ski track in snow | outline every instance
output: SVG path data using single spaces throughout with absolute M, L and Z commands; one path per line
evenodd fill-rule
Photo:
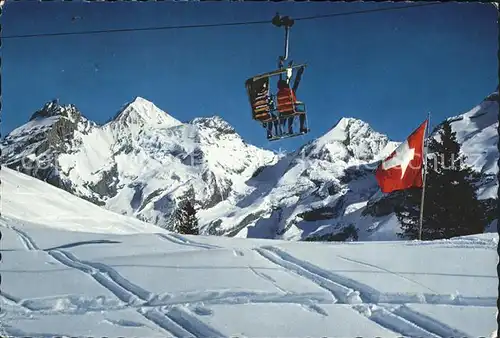
M 467 337 L 467 334 L 455 329 L 450 327 L 431 318 L 422 314 L 416 312 L 409 309 L 405 306 L 401 306 L 394 311 L 395 315 L 407 321 L 415 324 L 433 333 L 439 337 Z
M 432 292 L 437 293 L 437 291 L 433 290 L 426 286 L 422 284 L 407 277 L 384 268 L 371 264 L 357 260 L 345 257 L 338 255 L 339 258 L 352 262 L 362 265 L 363 265 L 375 268 L 382 271 L 387 272 L 394 275 L 407 280 L 413 283 L 423 287 Z
M 25 305 L 23 301 L 11 295 L 7 294 L 3 291 L 0 290 L 0 304 L 5 304 L 1 307 L 7 308 L 5 307 L 11 307 L 17 310 L 18 311 L 25 313 L 32 311 L 32 309 L 31 309 Z
M 405 295 L 400 293 L 396 294 L 384 293 L 376 290 L 369 286 L 354 280 L 339 275 L 316 266 L 311 263 L 297 258 L 276 247 L 268 246 L 254 249 L 264 257 L 286 269 L 312 281 L 322 286 L 326 285 L 330 285 L 331 289 L 327 288 L 339 299 L 341 303 L 358 304 L 362 303 L 377 304 L 410 304 L 414 303 L 418 304 L 423 303 L 440 305 L 482 306 L 496 306 L 496 298 L 492 297 L 458 297 L 454 299 L 449 299 L 450 295 L 436 293 L 419 295 L 409 294 Z M 428 287 L 391 271 L 377 267 L 378 268 L 422 286 L 430 290 Z M 363 264 L 357 260 L 348 259 L 348 260 Z M 375 265 L 365 264 L 369 266 L 376 267 Z M 346 258 L 336 255 L 340 258 Z
M 7 227 L 14 231 L 18 234 L 19 238 L 22 242 L 26 249 L 30 251 L 35 250 L 39 250 L 38 246 L 36 244 L 31 238 L 31 237 L 26 234 L 25 232 L 20 230 L 13 226 L 8 226 L 7 224 Z
M 151 298 L 151 294 L 130 282 L 109 267 L 103 264 L 80 261 L 80 260 L 70 253 L 58 250 L 53 250 L 48 252 L 51 256 L 62 264 L 72 268 L 77 269 L 91 276 L 100 284 L 114 294 L 122 301 L 127 303 L 133 306 L 141 304 Z
M 298 258 L 275 246 L 263 246 L 251 249 L 265 259 L 292 275 L 299 276 L 317 285 L 331 294 L 331 298 L 313 296 L 309 294 L 294 294 L 288 291 L 270 276 L 247 266 L 255 275 L 272 284 L 280 293 L 261 294 L 249 291 L 219 292 L 203 292 L 187 294 L 182 297 L 170 299 L 144 289 L 121 275 L 111 267 L 101 263 L 82 260 L 71 253 L 60 249 L 41 250 L 34 240 L 25 232 L 12 225 L 3 224 L 14 231 L 27 251 L 44 251 L 61 264 L 86 274 L 117 297 L 124 304 L 103 310 L 109 310 L 125 308 L 135 308 L 138 313 L 156 326 L 152 329 L 179 337 L 225 337 L 222 333 L 200 320 L 184 306 L 200 303 L 205 305 L 224 304 L 267 303 L 294 303 L 303 307 L 305 311 L 311 311 L 322 316 L 329 316 L 320 304 L 347 304 L 370 320 L 384 328 L 407 337 L 467 337 L 467 334 L 409 308 L 407 304 L 420 303 L 475 306 L 494 306 L 496 299 L 491 298 L 463 298 L 451 299 L 449 295 L 441 295 L 424 285 L 399 274 L 376 265 L 337 255 L 338 258 L 384 271 L 426 288 L 433 293 L 419 297 L 411 294 L 392 294 L 379 292 L 368 285 L 355 281 L 319 267 L 307 261 Z M 36 308 L 36 299 L 19 299 L 0 291 L 0 299 L 9 306 L 13 306 L 24 312 L 48 315 L 65 312 L 63 310 L 48 311 Z M 177 244 L 204 249 L 224 249 L 223 247 L 195 242 L 176 234 L 157 234 L 160 238 Z M 132 322 L 113 322 L 114 325 L 129 326 L 140 326 L 143 324 Z M 234 256 L 245 256 L 241 250 L 232 249 Z
M 399 299 L 400 295 L 392 299 L 390 295 L 384 295 L 367 285 L 342 277 L 318 267 L 308 262 L 299 259 L 275 247 L 269 246 L 254 249 L 265 258 L 291 272 L 308 279 L 322 287 L 328 289 L 339 301 L 364 306 L 368 304 L 403 304 L 393 312 L 388 312 L 383 306 L 367 317 L 371 320 L 384 327 L 405 336 L 416 337 L 466 337 L 467 334 L 454 329 L 433 319 L 408 309 L 404 304 L 411 304 L 412 295 L 408 295 L 408 299 Z M 434 299 L 433 304 L 452 304 L 455 302 L 439 302 L 446 295 L 427 295 L 423 302 Z M 475 302 L 461 302 L 460 305 L 476 306 Z M 366 264 L 396 275 L 403 277 L 390 271 L 372 265 Z M 347 259 L 361 264 L 365 264 L 355 260 Z M 495 298 L 491 299 L 491 303 L 496 302 Z M 356 305 L 352 308 L 357 309 Z M 344 259 L 345 257 L 337 256 Z M 486 304 L 492 306 L 494 304 Z
M 170 318 L 166 316 L 163 312 L 156 308 L 149 309 L 141 308 L 137 311 L 142 315 L 157 326 L 173 335 L 177 337 L 195 338 L 197 337 L 188 331 L 183 327 Z
M 221 248 L 221 247 L 214 245 L 199 243 L 187 239 L 177 234 L 173 233 L 166 234 L 158 233 L 157 235 L 162 239 L 178 244 L 186 246 L 195 247 L 206 249 L 217 249 Z
M 48 254 L 63 265 L 80 271 L 91 276 L 98 283 L 110 291 L 118 298 L 122 301 L 133 307 L 144 305 L 155 296 L 153 294 L 135 285 L 108 266 L 104 264 L 82 261 L 72 254 L 61 250 L 48 250 Z M 187 332 L 189 337 L 215 336 L 220 337 L 224 336 L 216 331 L 182 310 L 177 308 L 173 308 L 168 311 L 157 313 L 154 309 L 146 312 L 138 310 L 138 312 L 161 328 L 171 333 L 185 337 Z M 35 242 L 24 232 L 14 227 L 9 227 L 17 233 L 28 251 L 39 250 Z M 178 237 L 161 235 L 162 238 L 170 239 L 175 237 L 174 243 L 180 243 L 193 246 L 207 248 L 213 248 L 213 246 L 203 245 L 186 240 L 179 239 Z M 17 304 L 20 302 L 13 297 L 3 294 L 1 295 L 9 301 Z
M 208 325 L 204 323 L 193 315 L 187 311 L 178 307 L 171 307 L 173 308 L 168 308 L 162 311 L 165 316 L 170 319 L 176 323 L 181 327 L 187 331 L 191 333 L 196 337 L 224 337 L 224 335 Z
M 367 317 L 374 322 L 385 328 L 398 333 L 405 337 L 440 338 L 427 330 L 426 331 L 426 326 L 419 326 L 417 323 L 397 315 L 383 308 L 378 308 L 371 312 L 371 314 Z
M 279 284 L 273 278 L 269 276 L 264 273 L 258 271 L 254 268 L 249 266 L 249 269 L 257 276 L 268 281 L 281 292 L 285 294 L 287 293 L 287 291 L 279 286 Z

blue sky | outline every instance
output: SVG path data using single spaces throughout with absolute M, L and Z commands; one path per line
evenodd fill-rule
M 308 106 L 311 133 L 305 136 L 271 143 L 266 140 L 264 128 L 252 120 L 243 82 L 250 76 L 275 69 L 277 57 L 282 54 L 284 32 L 270 24 L 242 26 L 15 39 L 3 39 L 2 44 L 2 136 L 22 124 L 47 101 L 57 97 L 64 104 L 74 103 L 87 118 L 102 124 L 111 118 L 123 104 L 137 96 L 142 96 L 182 121 L 201 116 L 219 115 L 229 122 L 247 142 L 266 148 L 292 150 L 311 139 L 321 136 L 342 117 L 355 117 L 366 121 L 376 130 L 395 140 L 402 140 L 425 119 L 427 112 L 431 110 L 433 123 L 467 111 L 497 87 L 497 13 L 492 5 L 475 3 L 443 3 L 435 6 L 296 22 L 290 34 L 290 60 L 309 63 L 297 94 Z M 311 2 L 307 3 L 239 2 L 115 2 L 111 3 L 27 2 L 7 4 L 1 17 L 2 36 L 25 34 L 245 21 L 270 20 L 276 12 L 295 17 L 402 5 L 406 3 L 361 3 Z M 82 18 L 72 22 L 74 15 Z

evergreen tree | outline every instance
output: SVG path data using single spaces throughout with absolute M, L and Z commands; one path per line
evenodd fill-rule
M 188 200 L 178 205 L 175 211 L 173 217 L 174 222 L 173 227 L 175 232 L 182 234 L 186 234 L 197 235 L 199 234 L 198 224 L 198 220 L 196 214 L 196 210 L 190 200 Z
M 427 170 L 422 231 L 422 239 L 427 240 L 447 238 L 472 234 L 483 233 L 485 224 L 484 219 L 484 211 L 481 203 L 477 200 L 476 185 L 480 176 L 464 163 L 466 158 L 460 151 L 460 145 L 456 139 L 456 133 L 452 131 L 450 122 L 444 121 L 439 132 L 440 140 L 430 138 L 428 146 L 430 155 L 427 160 Z M 402 226 L 401 238 L 418 239 L 418 233 L 422 188 L 413 188 L 403 192 L 404 200 L 402 204 L 396 207 L 396 214 Z

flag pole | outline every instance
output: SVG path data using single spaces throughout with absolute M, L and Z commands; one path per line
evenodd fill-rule
M 423 215 L 424 209 L 425 189 L 426 185 L 427 163 L 427 142 L 429 134 L 430 118 L 430 112 L 428 113 L 426 130 L 424 142 L 423 157 L 422 164 L 423 178 L 422 193 L 420 209 L 419 229 L 418 238 L 420 240 L 422 240 Z

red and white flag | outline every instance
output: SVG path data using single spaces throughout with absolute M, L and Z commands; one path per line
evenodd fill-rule
M 429 121 L 426 119 L 407 139 L 406 141 L 399 145 L 393 153 L 383 160 L 377 169 L 375 175 L 378 183 L 383 193 L 389 193 L 394 191 L 407 189 L 411 187 L 423 187 L 423 165 L 425 132 Z

